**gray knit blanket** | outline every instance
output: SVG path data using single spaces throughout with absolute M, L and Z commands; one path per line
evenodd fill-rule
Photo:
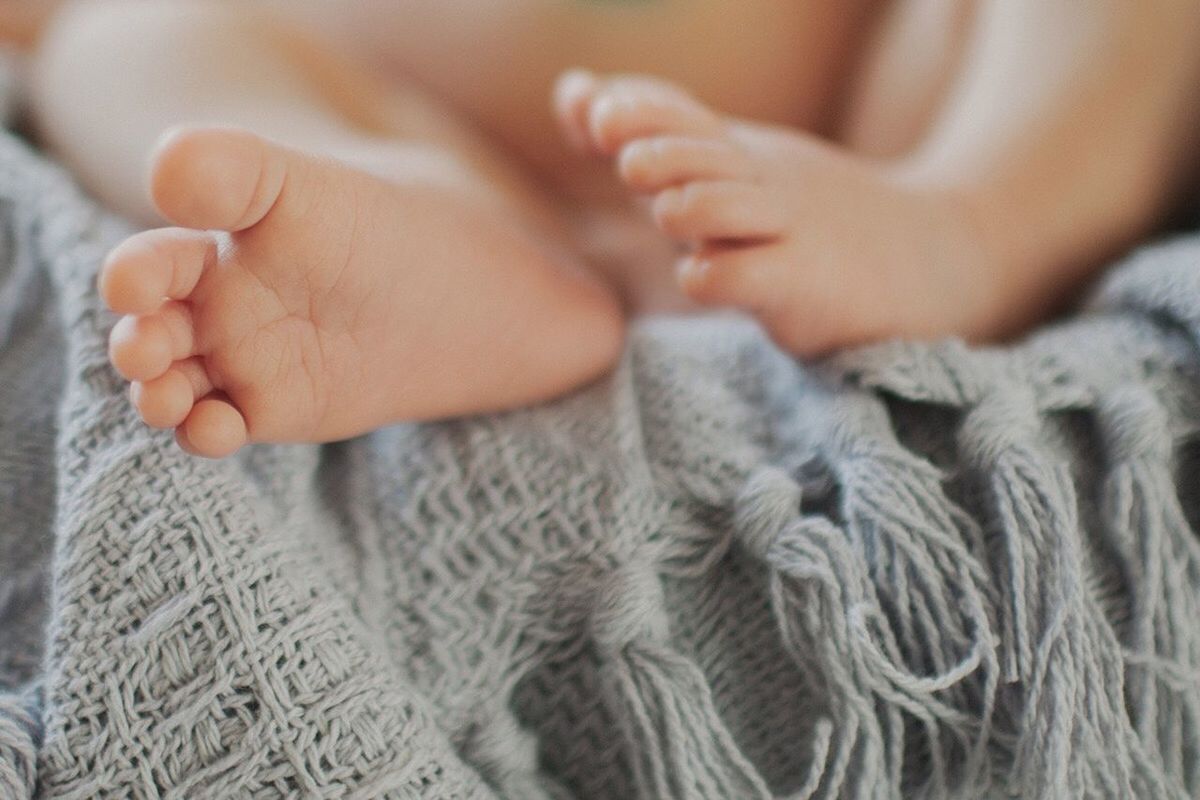
M 97 265 L 123 229 L 81 196 L 62 172 L 7 135 L 0 142 L 0 798 L 15 798 L 879 798 L 1200 798 L 1200 236 L 1148 248 L 1112 270 L 1084 311 L 1009 348 L 971 349 L 958 342 L 884 344 L 809 366 L 783 356 L 744 320 L 661 320 L 640 324 L 613 376 L 545 407 L 438 424 L 398 426 L 328 446 L 256 446 L 223 463 L 193 459 L 137 421 L 105 357 L 106 315 L 92 287 Z

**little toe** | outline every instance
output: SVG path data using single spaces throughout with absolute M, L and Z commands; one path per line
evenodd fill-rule
M 686 241 L 721 240 L 768 240 L 786 231 L 788 219 L 783 202 L 763 187 L 743 181 L 717 180 L 695 182 L 661 191 L 655 198 L 652 205 L 653 216 L 660 229 L 669 236 Z
M 109 358 L 116 370 L 128 380 L 147 381 L 160 377 L 176 361 L 192 354 L 193 342 L 193 331 L 190 312 L 184 304 L 172 301 L 164 305 L 157 313 L 143 316 L 128 315 L 120 319 L 114 327 L 109 337 Z
M 229 128 L 180 128 L 166 134 L 157 147 L 151 170 L 151 192 L 156 208 L 171 222 L 190 228 L 240 231 L 255 225 L 266 216 L 281 194 L 289 172 L 295 164 L 298 154 L 244 130 Z
M 217 252 L 215 239 L 206 232 L 177 228 L 169 228 L 143 232 L 128 238 L 111 252 L 100 272 L 99 287 L 101 295 L 111 310 L 123 314 L 147 314 L 159 308 L 166 298 L 184 299 L 191 293 L 206 266 L 215 261 Z
M 839 326 L 830 324 L 844 308 L 810 281 L 799 283 L 791 251 L 779 243 L 749 246 L 727 246 L 706 248 L 681 260 L 676 274 L 682 292 L 700 305 L 735 308 L 754 315 L 774 341 L 789 352 L 801 357 L 820 356 L 842 342 L 829 337 Z
M 761 312 L 780 295 L 781 287 L 778 278 L 779 265 L 775 261 L 773 250 L 769 245 L 757 246 L 738 246 L 705 248 L 682 259 L 678 264 L 677 275 L 681 290 L 690 298 L 701 305 L 732 307 L 753 313 Z
M 227 401 L 214 397 L 208 397 L 197 402 L 178 430 L 177 437 L 186 451 L 208 458 L 221 458 L 231 455 L 248 442 L 246 423 L 239 411 Z
M 618 172 L 623 181 L 636 191 L 650 193 L 689 182 L 753 178 L 753 164 L 748 154 L 732 142 L 721 139 L 700 139 L 676 136 L 661 136 L 634 140 L 624 146 L 617 157 Z
M 176 442 L 180 448 L 189 454 L 195 456 L 201 455 L 188 439 L 185 427 L 181 425 L 175 429 L 175 436 Z
M 587 109 L 588 136 L 594 148 L 604 155 L 614 155 L 631 140 L 666 134 L 704 138 L 720 137 L 724 129 L 722 118 L 678 86 L 657 79 L 638 77 L 622 77 L 608 80 L 595 89 Z
M 182 424 L 190 412 L 197 399 L 205 396 L 212 391 L 213 387 L 199 358 L 191 358 L 174 364 L 160 377 L 147 382 L 133 382 L 130 389 L 131 400 L 145 423 L 154 428 L 174 428 Z

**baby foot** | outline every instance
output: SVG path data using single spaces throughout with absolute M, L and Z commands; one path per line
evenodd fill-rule
M 755 314 L 778 343 L 799 355 L 817 355 L 838 347 L 895 336 L 994 335 L 1000 323 L 992 308 L 989 274 L 966 212 L 951 197 L 909 186 L 883 169 L 798 132 L 732 120 L 719 115 L 673 84 L 647 77 L 599 78 L 576 70 L 560 78 L 555 97 L 557 114 L 569 140 L 591 153 L 615 158 L 620 179 L 635 193 L 652 196 L 652 217 L 663 232 L 694 249 L 677 267 L 682 291 L 698 303 L 739 308 Z
M 399 420 L 418 420 L 513 407 L 556 395 L 604 371 L 617 356 L 621 335 L 616 303 L 604 290 L 556 262 L 518 224 L 471 194 L 426 182 L 384 180 L 332 159 L 313 157 L 235 129 L 197 129 L 174 133 L 160 147 L 152 171 L 152 195 L 159 211 L 180 227 L 137 233 L 114 250 L 100 273 L 101 294 L 112 309 L 123 315 L 110 336 L 110 357 L 117 370 L 132 383 L 131 398 L 147 425 L 175 429 L 181 447 L 212 458 L 231 454 L 248 441 L 328 441 L 347 437 Z
M 62 4 L 63 0 L 3 0 L 0 4 L 0 42 L 13 45 L 21 49 L 30 49 L 36 44 L 55 13 Z

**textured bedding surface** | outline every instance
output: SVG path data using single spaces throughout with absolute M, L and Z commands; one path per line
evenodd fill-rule
M 62 173 L 7 136 L 0 148 L 0 797 L 873 798 L 1200 798 L 1200 448 L 1200 236 L 1148 248 L 1112 271 L 1085 311 L 1008 349 L 971 350 L 956 342 L 882 345 L 806 367 L 782 356 L 744 321 L 655 321 L 640 326 L 612 377 L 551 405 L 504 415 L 385 430 L 329 446 L 254 447 L 224 463 L 191 459 L 137 421 L 103 355 L 108 325 L 91 285 L 98 262 L 122 229 L 80 196 Z

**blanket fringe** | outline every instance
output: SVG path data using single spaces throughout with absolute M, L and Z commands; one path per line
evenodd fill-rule
M 754 476 L 737 502 L 736 528 L 742 543 L 770 566 L 771 603 L 785 646 L 806 674 L 825 683 L 831 717 L 822 723 L 839 732 L 831 742 L 814 730 L 814 762 L 804 791 L 828 797 L 949 797 L 952 789 L 987 786 L 986 748 L 991 732 L 999 674 L 989 608 L 989 577 L 981 563 L 983 535 L 971 519 L 945 497 L 942 474 L 931 464 L 905 451 L 892 437 L 884 409 L 874 400 L 864 396 L 840 405 L 833 425 L 835 448 L 827 456 L 840 490 L 840 525 L 827 518 L 800 515 L 799 488 L 790 476 L 769 468 Z M 923 774 L 906 774 L 905 765 L 928 759 Z M 836 436 L 838 421 L 856 436 Z
M 1191 756 L 1200 728 L 1200 599 L 1194 588 L 1200 584 L 1200 546 L 1183 515 L 1170 470 L 1172 444 L 1165 411 L 1146 389 L 1128 388 L 1111 393 L 1099 410 L 1112 467 L 1103 489 L 1103 512 L 1108 538 L 1122 565 L 1128 585 L 1139 589 L 1129 594 L 1128 618 L 1124 625 L 1125 701 L 1138 737 L 1163 771 L 1180 777 L 1186 796 L 1200 795 L 1200 764 Z
M 1100 797 L 1168 797 L 1174 794 L 1138 765 L 1145 754 L 1132 752 L 1128 738 L 1112 734 L 1129 724 L 1122 702 L 1123 669 L 1119 647 L 1109 626 L 1085 596 L 1089 576 L 1084 565 L 1075 491 L 1067 466 L 1039 454 L 1040 421 L 1031 394 L 1012 393 L 989 395 L 969 413 L 959 434 L 963 453 L 985 474 L 994 527 L 998 536 L 997 583 L 1005 594 L 1001 600 L 1003 641 L 1001 656 L 1009 686 L 1002 691 L 1004 718 L 999 721 L 1006 735 L 1013 737 L 1013 760 L 1006 789 L 1027 798 Z
M 621 725 L 639 797 L 725 800 L 729 798 L 771 798 L 770 789 L 732 739 L 714 706 L 708 681 L 695 663 L 666 645 L 667 630 L 660 579 L 649 564 L 631 564 L 620 569 L 597 607 L 592 632 L 601 657 L 601 680 L 611 708 Z

